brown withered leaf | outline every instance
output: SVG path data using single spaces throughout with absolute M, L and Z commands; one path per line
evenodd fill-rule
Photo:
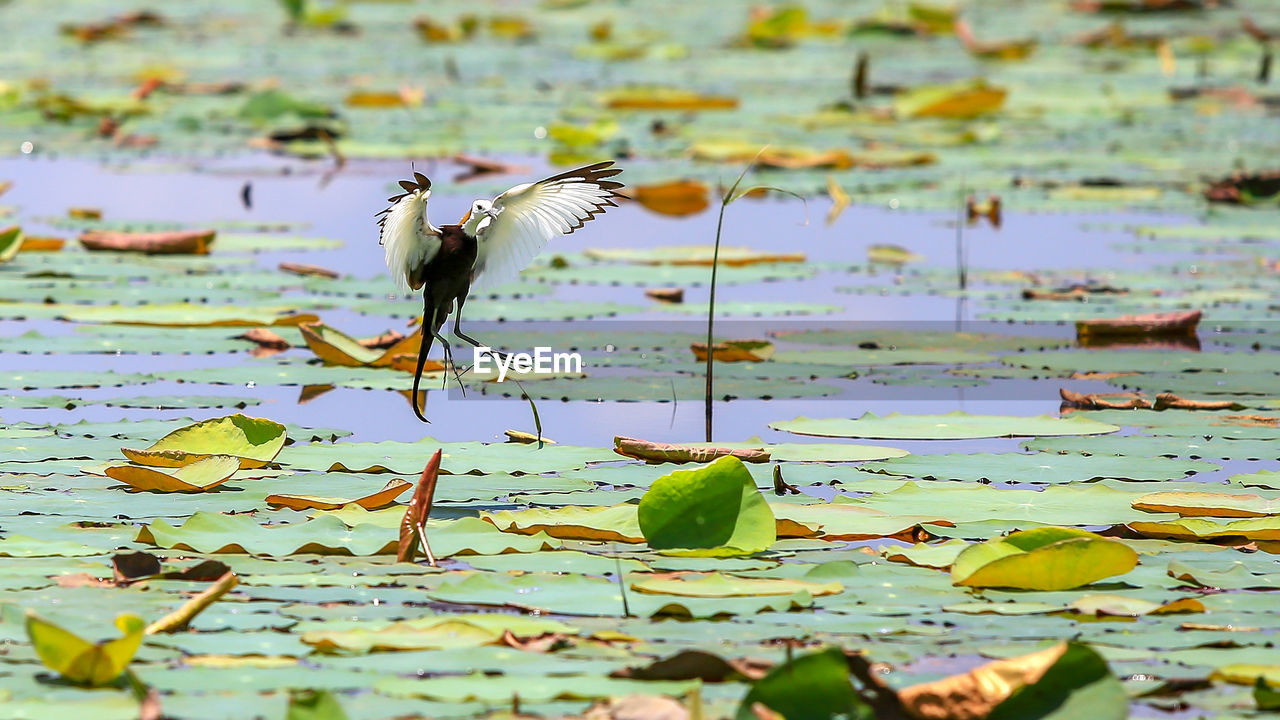
M 1152 406 L 1156 410 L 1174 409 L 1193 410 L 1244 410 L 1245 406 L 1230 400 L 1213 401 L 1185 399 L 1173 393 L 1167 392 L 1158 394 Z
M 276 350 L 287 350 L 291 345 L 281 336 L 265 328 L 254 328 L 234 338 L 239 339 L 247 340 L 256 344 L 260 347 Z
M 290 262 L 281 262 L 278 266 L 279 270 L 293 274 L 305 276 L 315 276 L 336 279 L 341 275 L 337 272 L 320 266 L 309 264 Z
M 780 464 L 775 464 L 773 470 L 773 488 L 775 495 L 781 496 L 788 495 L 796 495 L 801 494 L 800 490 L 785 481 Z
M 384 349 L 392 347 L 401 341 L 405 339 L 405 335 L 394 330 L 388 330 L 377 337 L 363 338 L 358 340 L 359 344 L 370 349 Z
M 556 651 L 571 645 L 568 635 L 561 633 L 546 633 L 533 637 L 521 637 L 516 635 L 507 628 L 500 639 L 501 644 L 523 651 L 543 654 Z
M 1016 691 L 1041 679 L 1049 669 L 1067 653 L 1069 645 L 1064 642 L 1034 653 L 988 663 L 966 673 L 910 686 L 899 690 L 898 694 L 903 706 L 911 716 L 925 720 L 975 720 L 986 717 L 999 705 Z
M 428 518 L 432 503 L 442 456 L 442 451 L 438 449 L 432 456 L 423 471 L 401 524 L 397 554 L 397 562 L 412 562 L 420 540 L 430 565 L 436 566 L 436 561 L 428 543 L 425 531 L 425 523 Z
M 111 561 L 115 583 L 120 584 L 125 584 L 156 575 L 160 573 L 162 569 L 160 560 L 150 553 L 140 552 L 119 553 L 112 556 Z
M 1063 406 L 1073 409 L 1146 409 L 1153 405 L 1136 393 L 1083 394 L 1060 387 L 1060 395 Z
M 684 288 L 651 288 L 644 291 L 645 295 L 651 299 L 665 303 L 678 304 L 683 302 L 684 296 Z
M 109 588 L 118 586 L 113 580 L 102 578 L 98 578 L 87 573 L 77 573 L 73 574 L 63 575 L 56 576 L 55 581 L 59 587 L 68 588 L 90 587 L 103 588 Z
M 690 712 L 683 704 L 672 698 L 664 696 L 632 695 L 599 701 L 586 710 L 581 720 L 690 720 Z
M 187 568 L 162 573 L 160 577 L 167 580 L 177 580 L 197 582 L 208 582 L 217 581 L 231 572 L 231 568 L 223 562 L 215 560 L 203 560 Z
M 1125 315 L 1115 318 L 1099 318 L 1076 321 L 1077 337 L 1101 336 L 1194 335 L 1202 314 L 1200 310 L 1132 315 Z
M 706 210 L 710 205 L 709 188 L 705 183 L 694 180 L 678 180 L 660 184 L 635 186 L 627 190 L 626 194 L 647 209 L 662 215 L 681 217 L 697 214 Z
M 775 347 L 773 343 L 767 340 L 753 339 L 734 339 L 715 343 L 711 349 L 714 360 L 721 362 L 758 362 L 767 360 L 772 357 L 775 351 Z M 702 342 L 693 342 L 690 346 L 696 360 L 704 362 L 707 358 L 707 344 Z
M 683 650 L 671 656 L 657 660 L 645 666 L 633 666 L 613 671 L 609 677 L 645 680 L 681 680 L 700 679 L 706 682 L 716 683 L 739 679 L 757 680 L 765 675 L 773 666 L 772 662 L 756 658 L 723 658 L 715 654 L 699 650 Z
M 770 460 L 769 452 L 762 449 L 743 449 L 688 446 L 653 442 L 622 436 L 615 436 L 615 452 L 621 455 L 641 459 L 653 464 L 670 462 L 675 463 L 705 463 L 727 455 L 734 455 L 744 462 L 763 463 Z
M 142 233 L 90 230 L 81 234 L 79 241 L 83 247 L 94 252 L 99 250 L 140 252 L 147 254 L 170 254 L 207 255 L 216 235 L 215 230 L 198 230 Z

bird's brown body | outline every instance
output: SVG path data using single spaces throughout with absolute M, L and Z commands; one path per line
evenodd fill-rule
M 453 310 L 455 302 L 459 319 L 470 288 L 477 251 L 477 239 L 466 233 L 461 225 L 444 225 L 439 228 L 441 246 L 432 260 L 422 267 L 417 277 L 421 279 L 423 290 L 422 346 L 419 352 L 412 390 L 411 400 L 415 414 L 423 421 L 428 422 L 419 409 L 417 401 L 421 375 L 433 339 L 439 339 L 445 348 L 447 356 L 451 356 L 447 340 L 440 334 L 440 330 Z M 459 332 L 455 326 L 455 335 Z

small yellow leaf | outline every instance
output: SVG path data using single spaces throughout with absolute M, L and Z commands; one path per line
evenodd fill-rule
M 91 643 L 68 631 L 41 618 L 33 612 L 28 612 L 26 624 L 27 632 L 37 654 L 45 665 L 71 682 L 92 686 L 100 686 L 110 682 L 122 674 L 140 646 L 146 624 L 140 617 L 130 614 L 120 614 L 114 624 L 124 634 L 119 638 L 101 643 Z

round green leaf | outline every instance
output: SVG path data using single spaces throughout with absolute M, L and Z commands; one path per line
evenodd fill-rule
M 649 545 L 658 550 L 679 550 L 698 555 L 729 555 L 750 554 L 767 550 L 776 540 L 775 518 L 764 498 L 759 492 L 749 471 L 737 457 L 727 456 L 698 468 L 675 471 L 655 481 L 641 500 L 638 511 L 640 529 Z

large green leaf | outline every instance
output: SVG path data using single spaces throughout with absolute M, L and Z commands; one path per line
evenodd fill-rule
M 286 439 L 285 426 L 271 420 L 236 414 L 199 422 L 173 431 L 143 450 L 123 449 L 124 454 L 130 459 L 140 464 L 162 467 L 180 467 L 214 455 L 223 455 L 237 457 L 242 468 L 258 468 L 270 463 L 284 446 Z
M 1014 533 L 1006 537 L 971 546 L 962 551 L 955 559 L 951 571 L 952 580 L 957 584 L 975 587 L 995 587 L 1034 590 L 1064 590 L 1083 586 L 1104 578 L 1127 573 L 1138 564 L 1138 554 L 1125 544 L 1074 528 L 1045 527 Z
M 726 456 L 698 468 L 675 471 L 655 481 L 641 500 L 638 510 L 638 521 L 647 543 L 655 549 L 694 555 L 747 555 L 767 550 L 776 539 L 774 517 L 746 467 L 735 456 Z

